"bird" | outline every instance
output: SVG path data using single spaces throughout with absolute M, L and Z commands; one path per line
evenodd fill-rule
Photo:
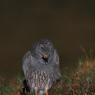
M 50 40 L 46 39 L 42 39 L 34 43 L 32 47 L 26 52 L 22 59 L 22 68 L 26 81 L 27 79 L 27 84 L 31 92 L 34 91 L 35 95 L 47 95 L 49 94 L 48 91 L 53 85 L 55 83 L 61 78 L 60 66 L 59 57 L 57 50 L 55 49 L 53 44 Z

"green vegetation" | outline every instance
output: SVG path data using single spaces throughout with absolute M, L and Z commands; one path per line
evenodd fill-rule
M 62 77 L 60 81 L 58 81 L 56 85 L 55 83 L 54 86 L 49 90 L 49 94 L 52 95 L 95 95 L 95 60 L 91 57 L 86 56 L 84 57 L 83 57 L 79 60 L 78 65 L 78 66 L 75 70 L 71 75 L 67 74 L 64 70 L 64 73 L 62 73 Z M 13 79 L 5 79 L 1 77 L 0 80 L 0 95 L 23 95 L 22 92 L 22 85 L 23 87 L 22 83 L 23 77 L 20 75 L 15 78 Z M 27 95 L 30 95 L 28 92 Z M 35 94 L 30 94 L 33 95 Z

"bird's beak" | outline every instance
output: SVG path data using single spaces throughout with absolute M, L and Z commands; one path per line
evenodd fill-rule
M 42 56 L 47 59 L 49 57 L 47 56 L 49 55 L 45 54 Z
M 44 54 L 43 57 L 42 57 L 45 62 L 48 62 L 48 55 L 46 54 Z

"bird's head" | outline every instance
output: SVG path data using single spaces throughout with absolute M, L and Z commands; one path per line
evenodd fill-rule
M 48 62 L 54 50 L 54 48 L 52 42 L 46 39 L 42 39 L 44 40 L 41 40 L 36 44 L 35 48 L 35 52 L 39 59 L 40 58 L 44 63 L 48 63 Z

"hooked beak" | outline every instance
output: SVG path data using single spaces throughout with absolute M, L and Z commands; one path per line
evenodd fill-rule
M 44 54 L 42 57 L 42 59 L 46 62 L 48 62 L 48 55 Z

